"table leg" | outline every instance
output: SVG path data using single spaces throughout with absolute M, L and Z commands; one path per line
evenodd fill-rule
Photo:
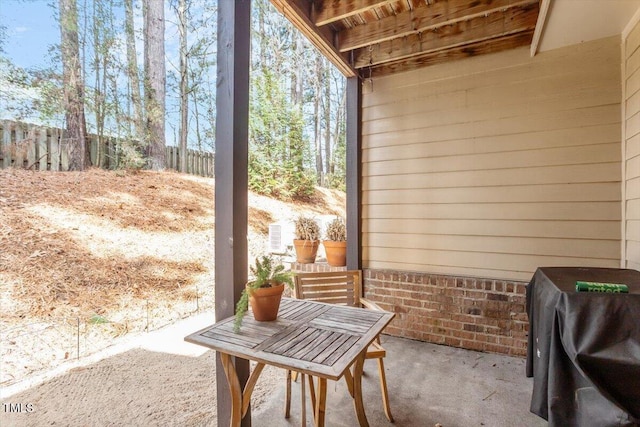
M 285 401 L 285 413 L 284 417 L 288 419 L 290 417 L 291 397 L 291 389 L 292 371 L 287 369 L 286 374 L 286 378 Z
M 317 390 L 315 412 L 315 423 L 316 427 L 324 427 L 325 421 L 326 400 L 327 388 L 327 382 L 326 378 L 320 378 L 319 376 Z
M 231 411 L 231 418 L 230 427 L 240 427 L 242 418 L 246 415 L 249 407 L 251 395 L 259 377 L 264 367 L 264 363 L 258 363 L 251 373 L 243 391 L 242 389 L 231 356 L 225 353 L 220 352 L 221 360 L 230 391 L 232 408 Z
M 231 403 L 232 405 L 230 427 L 238 427 L 241 425 L 242 413 L 242 392 L 236 370 L 230 355 L 220 352 L 221 361 L 222 363 L 229 387 L 231 395 Z
M 306 425 L 306 401 L 305 380 L 305 374 L 301 372 L 301 422 L 301 426 L 305 427 Z
M 313 408 L 314 412 L 314 417 L 315 417 L 316 397 L 313 377 L 311 375 L 307 375 L 309 387 L 309 392 L 311 400 L 311 407 Z
M 364 409 L 362 391 L 362 383 L 361 383 L 367 348 L 357 357 L 354 365 L 353 382 L 353 389 L 354 405 L 359 424 L 362 427 L 367 427 L 369 426 Z
M 349 393 L 352 398 L 354 397 L 353 384 L 353 377 L 351 374 L 350 369 L 347 369 L 344 374 L 344 377 L 348 390 Z

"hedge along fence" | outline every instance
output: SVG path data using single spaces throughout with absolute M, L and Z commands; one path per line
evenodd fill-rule
M 11 121 L 0 121 L 0 168 L 6 168 L 11 167 L 36 170 L 67 171 L 69 167 L 68 140 L 64 135 L 65 131 L 58 128 L 49 128 Z M 98 135 L 89 134 L 91 164 L 106 169 L 118 169 L 121 162 L 120 139 L 111 137 L 102 138 L 100 153 Z M 213 153 L 188 149 L 186 154 L 187 158 L 187 173 L 209 177 L 214 177 L 214 157 Z M 178 147 L 168 146 L 165 153 L 166 168 L 179 170 L 181 151 Z M 98 166 L 98 153 L 100 158 Z

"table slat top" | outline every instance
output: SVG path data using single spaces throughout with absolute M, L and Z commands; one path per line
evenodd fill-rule
M 243 326 L 238 334 L 233 331 L 234 318 L 230 317 L 186 337 L 187 341 L 236 356 L 334 380 L 339 379 L 353 362 L 359 353 L 366 348 L 394 317 L 393 313 L 333 305 L 311 301 L 283 298 L 277 320 L 270 322 L 256 322 L 251 315 L 247 315 L 243 321 Z

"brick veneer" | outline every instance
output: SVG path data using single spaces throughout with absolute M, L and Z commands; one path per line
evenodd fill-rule
M 528 321 L 525 306 L 526 283 L 467 277 L 456 277 L 416 272 L 365 269 L 363 273 L 364 293 L 367 298 L 379 304 L 383 309 L 396 313 L 396 317 L 385 330 L 386 334 L 474 350 L 518 356 L 526 356 Z M 328 271 L 345 268 L 334 268 L 322 263 L 312 264 L 295 264 L 291 265 L 293 271 Z
M 403 272 L 383 270 L 364 270 L 364 284 L 366 297 L 376 302 L 384 309 L 396 313 L 394 320 L 384 331 L 389 334 L 441 344 L 488 352 L 522 356 L 526 355 L 528 322 L 525 306 L 526 283 L 465 277 L 455 277 L 422 273 Z

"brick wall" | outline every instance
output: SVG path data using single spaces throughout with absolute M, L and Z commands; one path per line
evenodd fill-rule
M 456 277 L 418 273 L 381 270 L 364 270 L 364 284 L 366 297 L 378 303 L 383 309 L 396 313 L 396 317 L 384 331 L 388 334 L 469 349 L 511 355 L 526 356 L 528 320 L 525 308 L 526 283 L 465 277 Z
M 525 306 L 526 283 L 520 282 L 437 275 L 426 273 L 365 269 L 363 273 L 364 295 L 369 299 L 379 304 L 383 309 L 396 313 L 396 317 L 385 330 L 386 334 L 474 350 L 518 356 L 526 356 L 528 321 Z M 292 264 L 292 271 L 327 271 L 345 268 L 333 268 L 325 264 Z

